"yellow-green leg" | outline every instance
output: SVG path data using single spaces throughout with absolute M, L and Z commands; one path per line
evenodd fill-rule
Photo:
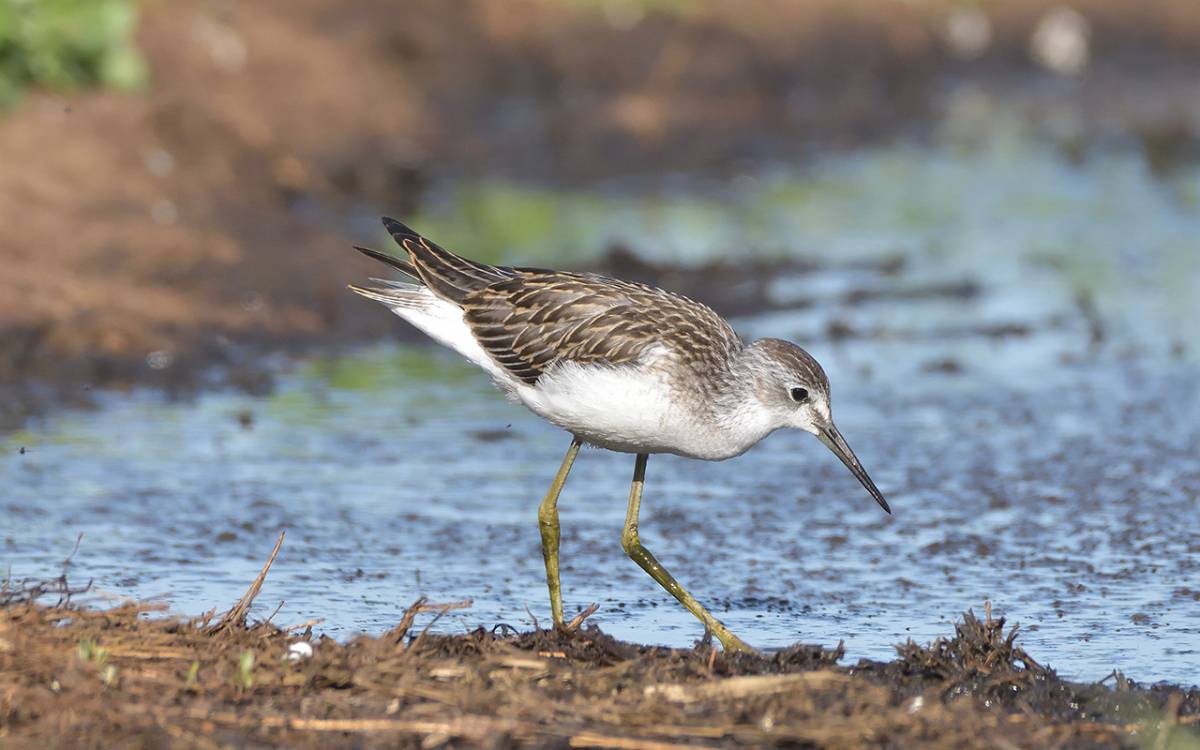
M 551 605 L 553 623 L 556 628 L 562 628 L 564 624 L 559 573 L 558 555 L 560 534 L 557 501 L 582 442 L 576 437 L 572 442 L 550 487 L 538 510 L 538 518 Z
M 638 532 L 638 520 L 648 454 L 637 454 L 625 525 L 622 537 L 622 544 L 625 551 L 635 562 L 704 624 L 718 639 L 727 652 L 738 651 L 751 652 L 755 650 L 736 636 L 722 623 L 713 616 L 688 592 L 683 588 L 640 542 Z

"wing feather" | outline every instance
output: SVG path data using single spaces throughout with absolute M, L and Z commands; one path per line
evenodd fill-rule
M 728 323 L 711 309 L 685 297 L 656 288 L 597 275 L 489 265 L 466 259 L 443 248 L 396 220 L 385 217 L 384 226 L 408 255 L 408 262 L 372 250 L 357 248 L 363 253 L 396 268 L 426 286 L 433 294 L 462 307 L 464 319 L 482 349 L 510 375 L 528 384 L 535 384 L 543 373 L 560 363 L 621 365 L 639 362 L 649 351 L 665 345 L 684 367 L 727 361 L 729 353 L 743 345 Z M 384 281 L 379 288 L 352 287 L 356 292 L 391 305 L 416 304 L 419 287 Z
M 655 288 L 596 275 L 519 270 L 512 277 L 466 294 L 461 302 L 468 325 L 485 350 L 514 376 L 532 385 L 549 368 L 560 362 L 619 365 L 637 362 L 652 348 L 665 344 L 685 363 L 725 358 L 731 349 L 742 345 L 730 326 L 711 309 L 686 298 Z

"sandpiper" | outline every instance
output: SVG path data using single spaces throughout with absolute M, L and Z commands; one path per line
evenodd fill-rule
M 739 456 L 776 429 L 791 427 L 812 433 L 835 453 L 887 513 L 890 507 L 831 420 L 829 383 L 821 366 L 806 351 L 787 341 L 769 338 L 746 344 L 723 318 L 703 304 L 658 288 L 594 274 L 489 265 L 469 260 L 446 250 L 394 219 L 384 218 L 384 226 L 407 254 L 406 260 L 361 247 L 355 248 L 405 274 L 409 281 L 372 279 L 373 287 L 350 286 L 357 293 L 380 302 L 426 334 L 486 371 L 506 395 L 574 436 L 537 513 L 554 624 L 563 627 L 558 561 L 559 539 L 558 498 L 582 443 L 637 455 L 622 540 L 625 553 L 710 629 L 727 651 L 751 649 L 686 591 L 639 541 L 638 518 L 648 455 L 663 452 L 710 461 Z

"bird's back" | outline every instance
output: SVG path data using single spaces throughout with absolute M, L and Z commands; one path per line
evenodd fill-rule
M 710 308 L 680 295 L 651 286 L 594 274 L 488 265 L 464 258 L 439 246 L 399 222 L 385 218 L 385 226 L 409 256 L 410 263 L 392 262 L 372 251 L 363 251 L 396 267 L 423 283 L 437 298 L 461 307 L 464 321 L 480 346 L 506 373 L 520 383 L 534 386 L 545 372 L 560 364 L 623 366 L 645 362 L 648 353 L 666 350 L 678 368 L 707 367 L 722 363 L 742 345 L 732 327 Z M 377 299 L 398 293 L 391 286 L 386 289 L 360 290 Z

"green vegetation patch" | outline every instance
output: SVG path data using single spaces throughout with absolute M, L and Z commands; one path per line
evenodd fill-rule
M 127 90 L 141 86 L 147 78 L 147 67 L 134 39 L 140 12 L 136 0 L 0 0 L 0 108 L 12 106 L 27 89 L 35 86 L 68 91 L 97 85 Z

